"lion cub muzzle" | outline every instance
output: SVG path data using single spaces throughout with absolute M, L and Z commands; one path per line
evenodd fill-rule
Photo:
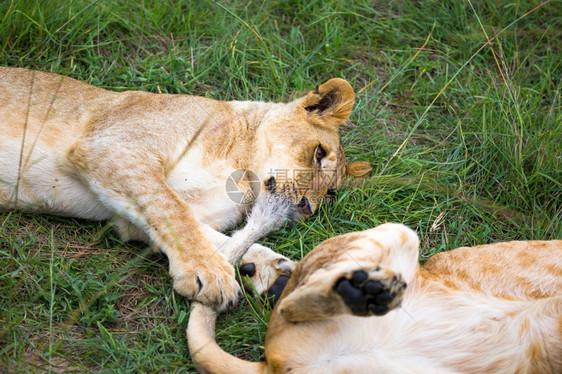
M 279 189 L 276 181 L 275 177 L 271 176 L 271 177 L 265 180 L 264 184 L 266 191 L 272 194 L 277 194 L 289 200 L 296 208 L 296 212 L 299 218 L 305 218 L 313 214 L 317 210 L 311 203 L 309 199 L 304 195 L 300 196 L 299 189 L 292 186 L 292 183 L 282 185 Z

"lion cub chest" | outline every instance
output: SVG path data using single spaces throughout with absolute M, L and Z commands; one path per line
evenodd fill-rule
M 195 147 L 174 164 L 168 175 L 167 182 L 189 205 L 198 221 L 208 225 L 219 231 L 231 229 L 241 222 L 250 205 L 239 204 L 228 192 L 226 183 L 229 177 L 235 170 L 227 160 L 221 160 L 211 159 L 200 151 L 200 147 Z

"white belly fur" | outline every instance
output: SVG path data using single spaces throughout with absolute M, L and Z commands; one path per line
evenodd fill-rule
M 432 298 L 431 294 L 415 295 L 407 294 L 402 307 L 382 317 L 359 317 L 344 315 L 328 321 L 310 322 L 312 328 L 314 324 L 326 324 L 321 328 L 304 329 L 302 336 L 306 336 L 308 349 L 292 352 L 292 361 L 289 365 L 299 373 L 351 372 L 356 373 L 371 373 L 375 366 L 378 373 L 453 373 L 463 365 L 469 373 L 491 372 L 496 360 L 511 362 L 515 372 L 517 368 L 524 368 L 528 360 L 526 355 L 535 340 L 546 338 L 540 335 L 541 328 L 535 328 L 533 316 L 529 320 L 529 330 L 522 334 L 519 327 L 524 325 L 518 318 L 529 318 L 529 310 L 538 317 L 543 307 L 536 300 L 522 301 L 499 300 L 483 295 L 469 295 L 462 292 L 453 296 Z M 557 322 L 553 317 L 551 328 L 555 331 Z M 487 354 L 490 349 L 495 351 L 494 357 Z M 482 357 L 487 359 L 475 360 L 470 357 Z M 472 366 L 466 366 L 466 362 L 471 362 Z M 330 335 L 326 335 L 325 331 L 331 331 Z M 528 313 L 517 313 L 524 310 Z
M 15 208 L 41 213 L 45 213 L 89 219 L 100 220 L 111 218 L 111 212 L 103 207 L 92 193 L 79 181 L 74 177 L 63 171 L 63 161 L 66 152 L 65 148 L 54 150 L 45 146 L 39 142 L 35 145 L 30 157 L 31 146 L 25 146 L 21 163 L 25 165 L 20 174 L 14 165 L 20 165 L 20 159 L 21 139 L 16 138 L 0 139 L 0 210 L 7 210 Z M 16 204 L 16 185 L 17 187 L 17 207 Z

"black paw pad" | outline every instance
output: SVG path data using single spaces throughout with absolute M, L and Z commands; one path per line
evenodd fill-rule
M 242 277 L 246 276 L 246 275 L 250 277 L 254 276 L 256 272 L 256 268 L 254 263 L 248 263 L 241 265 L 239 268 L 240 274 Z
M 270 288 L 266 292 L 264 297 L 269 303 L 272 309 L 276 303 L 279 299 L 289 280 L 289 277 L 285 276 L 280 276 Z
M 381 292 L 384 288 L 382 284 L 380 282 L 376 281 L 370 280 L 363 287 L 364 291 L 369 295 L 375 295 Z
M 339 279 L 334 286 L 335 291 L 339 294 L 346 305 L 351 309 L 354 314 L 363 316 L 371 314 L 378 315 L 384 315 L 390 310 L 389 306 L 398 295 L 390 289 L 397 287 L 388 286 L 377 280 L 369 279 L 368 274 L 362 270 L 354 272 L 349 279 L 344 277 Z M 402 283 L 398 289 L 399 293 L 407 286 L 395 277 L 390 284 L 398 283 Z
M 340 294 L 345 304 L 349 306 L 354 314 L 362 315 L 367 313 L 367 305 L 366 298 L 361 289 L 352 284 L 348 279 L 342 278 L 338 283 L 336 287 L 337 294 Z
M 367 279 L 368 278 L 368 274 L 366 272 L 362 271 L 358 271 L 354 273 L 352 277 L 353 283 L 357 287 L 364 283 Z

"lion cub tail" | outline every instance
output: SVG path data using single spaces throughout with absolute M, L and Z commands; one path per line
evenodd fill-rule
M 220 348 L 215 339 L 215 329 L 216 315 L 215 311 L 211 308 L 202 304 L 195 302 L 192 310 L 190 316 L 187 329 L 187 336 L 188 344 L 192 359 L 198 366 L 198 373 L 229 374 L 260 374 L 265 372 L 266 367 L 265 363 L 249 362 L 233 356 Z

